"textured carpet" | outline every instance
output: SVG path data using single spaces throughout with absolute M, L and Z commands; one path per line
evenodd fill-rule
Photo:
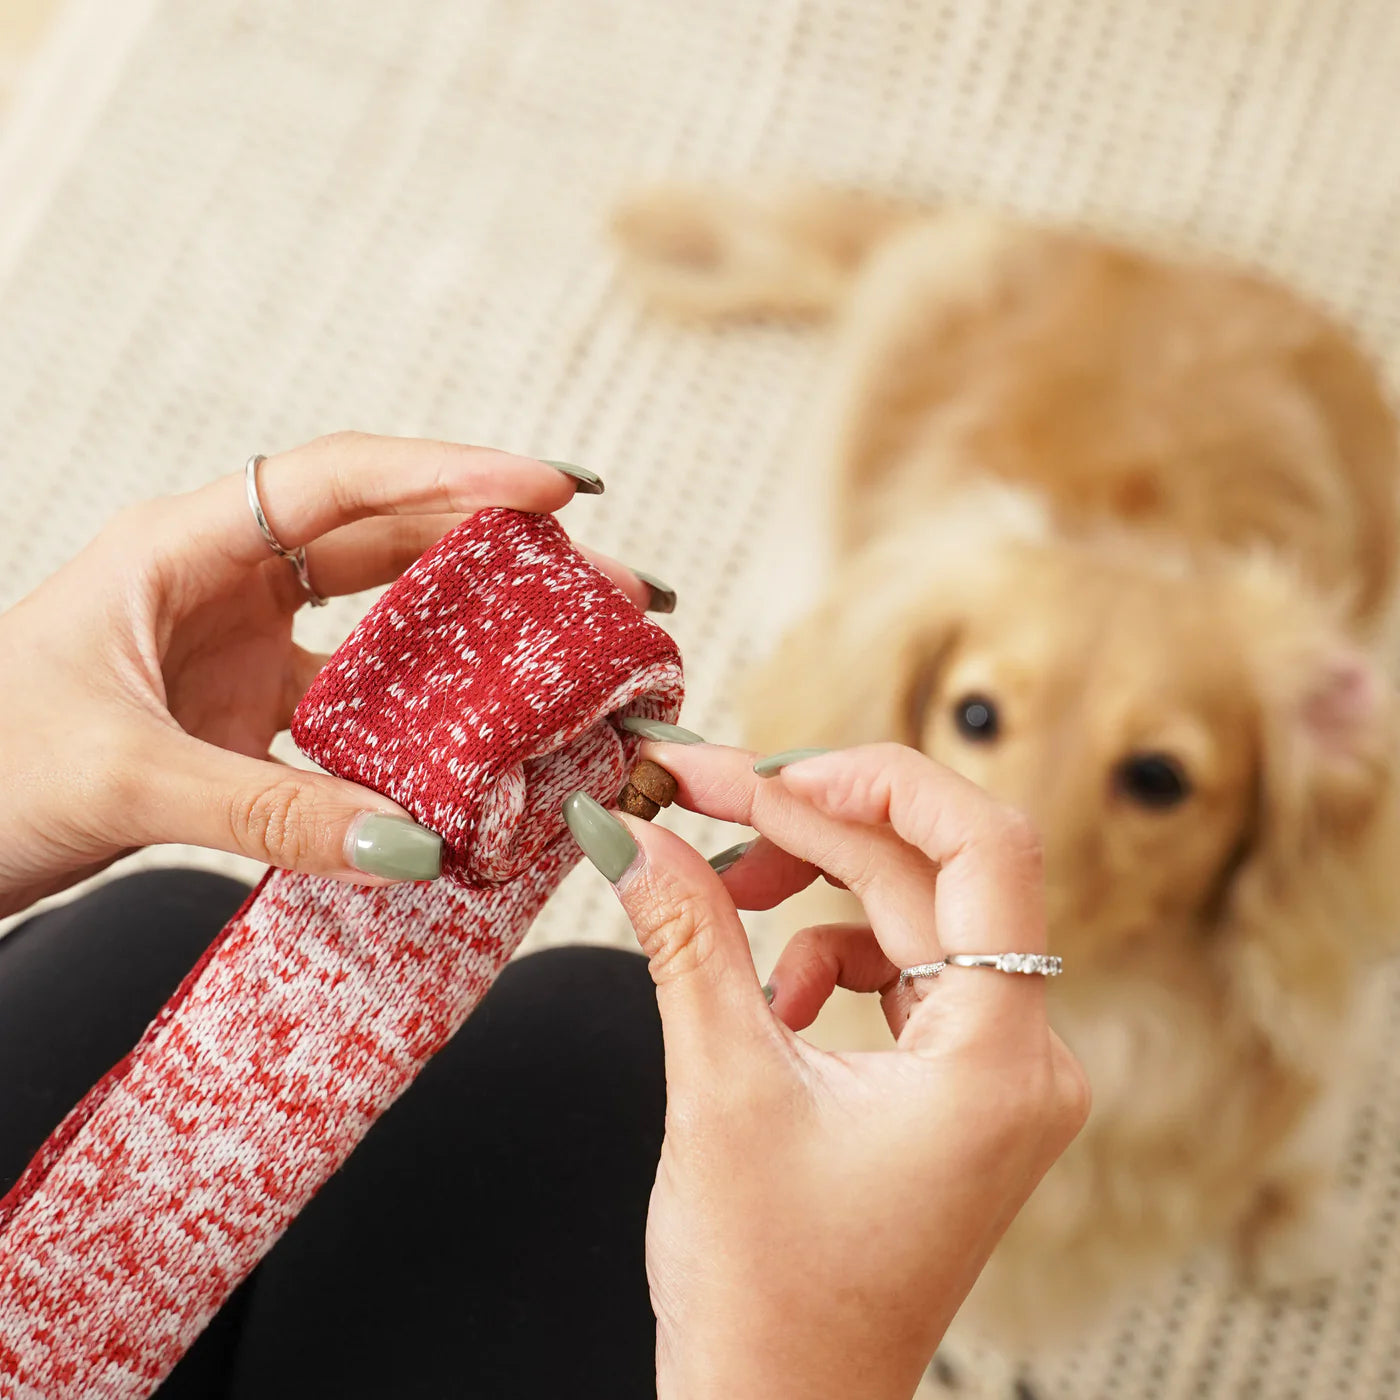
M 803 601 L 819 563 L 809 534 L 822 490 L 788 447 L 813 403 L 823 337 L 780 329 L 686 332 L 647 318 L 619 285 L 600 228 L 618 194 L 657 176 L 799 172 L 1068 220 L 1164 245 L 1219 251 L 1280 273 L 1348 318 L 1400 383 L 1400 10 L 1389 0 L 694 0 L 402 0 L 317 6 L 260 0 L 86 0 L 13 120 L 0 160 L 0 604 L 20 596 L 123 503 L 238 468 L 244 459 L 340 426 L 481 441 L 578 461 L 606 475 L 609 494 L 573 503 L 564 520 L 581 539 L 664 576 L 681 592 L 674 626 L 691 679 L 686 723 L 719 739 L 737 735 L 730 699 L 747 663 Z M 1400 1080 L 1400 995 L 1380 984 L 1369 1014 L 1377 1067 L 1354 1117 L 1351 1176 L 1364 1220 L 1365 1249 L 1339 1287 L 1310 1301 L 1265 1301 L 1222 1293 L 1208 1261 L 1159 1300 L 1130 1306 L 1092 1344 L 1034 1370 L 1042 1397 L 1378 1397 L 1400 1392 Z M 531 942 L 627 937 L 602 882 L 577 874 L 548 909 Z M 307 640 L 331 644 L 366 606 L 359 598 L 305 617 Z M 726 836 L 692 821 L 682 829 L 716 849 Z M 191 860 L 169 849 L 143 861 Z

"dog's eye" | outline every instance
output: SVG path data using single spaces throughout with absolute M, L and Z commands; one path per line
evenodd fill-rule
M 959 732 L 967 739 L 978 742 L 988 742 L 996 738 L 999 730 L 999 720 L 995 703 L 984 695 L 971 694 L 957 701 L 953 710 L 954 721 Z
M 1161 809 L 1176 806 L 1190 794 L 1190 784 L 1180 763 L 1170 755 L 1162 753 L 1143 753 L 1132 755 L 1121 762 L 1116 771 L 1116 784 L 1120 792 L 1143 806 Z

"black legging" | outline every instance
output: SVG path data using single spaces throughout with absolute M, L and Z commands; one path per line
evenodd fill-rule
M 644 1221 L 663 1131 L 664 1085 L 660 1025 L 645 961 L 627 951 L 577 948 L 543 952 L 510 965 L 461 1031 L 381 1120 L 224 1308 L 157 1394 L 164 1400 L 305 1397 L 560 1399 L 573 1395 L 654 1396 L 653 1331 L 643 1260 Z M 26 922 L 0 941 L 0 1195 L 67 1110 L 131 1045 L 247 892 L 234 881 L 194 871 L 134 874 Z

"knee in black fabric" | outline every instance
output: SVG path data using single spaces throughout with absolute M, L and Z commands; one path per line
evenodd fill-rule
M 248 895 L 247 884 L 212 872 L 176 868 L 138 871 L 103 882 L 78 898 L 45 910 L 17 926 L 0 944 L 3 951 L 42 934 L 51 946 L 54 936 L 79 938 L 89 952 L 110 941 L 129 952 L 134 949 L 151 952 L 157 962 L 165 948 L 195 949 L 195 959 Z
M 0 1189 L 6 1191 L 47 1136 L 85 1092 L 126 1053 L 246 895 L 245 885 L 204 871 L 168 870 L 143 872 L 107 882 L 78 899 L 32 917 L 0 941 Z

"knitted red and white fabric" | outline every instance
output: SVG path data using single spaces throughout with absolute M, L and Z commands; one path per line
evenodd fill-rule
M 230 1292 L 477 1003 L 575 857 L 559 813 L 564 796 L 581 787 L 610 802 L 624 782 L 636 743 L 609 721 L 627 713 L 673 721 L 683 693 L 679 658 L 671 640 L 574 550 L 552 517 L 489 509 L 445 537 L 389 590 L 329 663 L 299 706 L 292 729 L 299 747 L 328 770 L 386 793 L 446 840 L 443 880 L 373 889 L 270 871 L 129 1054 L 73 1110 L 0 1205 L 0 1396 L 50 1400 L 135 1400 L 156 1388 Z

